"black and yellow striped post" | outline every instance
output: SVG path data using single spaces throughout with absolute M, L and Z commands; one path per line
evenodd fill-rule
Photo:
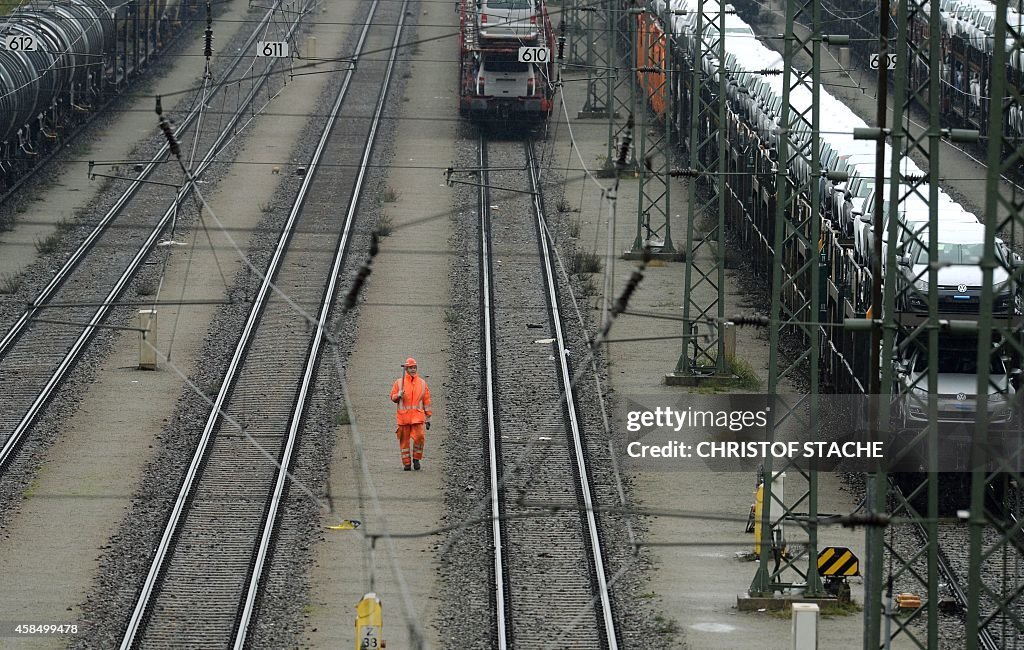
M 859 559 L 849 548 L 829 546 L 823 549 L 818 556 L 817 561 L 818 575 L 825 577 L 844 577 L 860 576 Z

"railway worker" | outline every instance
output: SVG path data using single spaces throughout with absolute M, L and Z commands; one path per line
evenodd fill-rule
M 424 444 L 425 430 L 430 428 L 430 419 L 432 414 L 430 393 L 427 383 L 417 375 L 418 369 L 416 360 L 410 357 L 401 365 L 404 369 L 403 376 L 394 382 L 390 398 L 397 406 L 397 426 L 396 433 L 400 446 L 404 471 L 420 470 Z M 410 465 L 410 441 L 412 445 L 412 465 Z

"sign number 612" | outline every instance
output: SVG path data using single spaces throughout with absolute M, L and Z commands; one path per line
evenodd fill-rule
M 33 35 L 23 34 L 9 34 L 4 40 L 6 49 L 13 52 L 20 51 L 36 51 L 37 48 L 36 39 Z

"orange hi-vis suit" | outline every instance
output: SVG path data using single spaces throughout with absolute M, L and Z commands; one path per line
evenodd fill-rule
M 411 438 L 413 445 L 412 458 L 422 460 L 424 444 L 426 419 L 432 416 L 430 392 L 427 384 L 422 378 L 404 373 L 402 378 L 395 381 L 391 393 L 391 401 L 396 402 L 400 390 L 405 390 L 397 410 L 397 427 L 396 434 L 400 443 L 403 465 L 410 465 L 410 456 L 409 443 Z

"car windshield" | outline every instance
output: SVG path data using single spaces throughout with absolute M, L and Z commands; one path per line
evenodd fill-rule
M 529 10 L 532 8 L 531 4 L 531 0 L 495 0 L 486 2 L 486 8 L 491 9 L 518 10 Z
M 979 243 L 975 244 L 966 244 L 946 242 L 938 242 L 938 261 L 953 264 L 979 264 L 983 253 L 983 244 Z
M 942 374 L 964 374 L 973 375 L 977 374 L 977 352 L 975 348 L 970 350 L 963 350 L 955 354 L 939 353 L 938 358 L 938 364 L 937 373 Z M 1006 375 L 1006 370 L 1001 358 L 993 354 L 990 358 L 990 375 Z M 927 369 L 927 355 L 922 353 L 915 358 L 914 373 L 924 373 Z
M 529 63 L 521 62 L 515 59 L 487 59 L 484 64 L 484 69 L 493 72 L 498 72 L 515 73 L 528 71 L 529 67 Z
M 969 244 L 948 242 L 938 242 L 938 257 L 936 261 L 942 263 L 960 265 L 976 265 L 980 263 L 983 253 L 983 243 L 973 243 Z M 928 256 L 928 247 L 919 247 L 916 262 L 920 264 L 926 263 Z

